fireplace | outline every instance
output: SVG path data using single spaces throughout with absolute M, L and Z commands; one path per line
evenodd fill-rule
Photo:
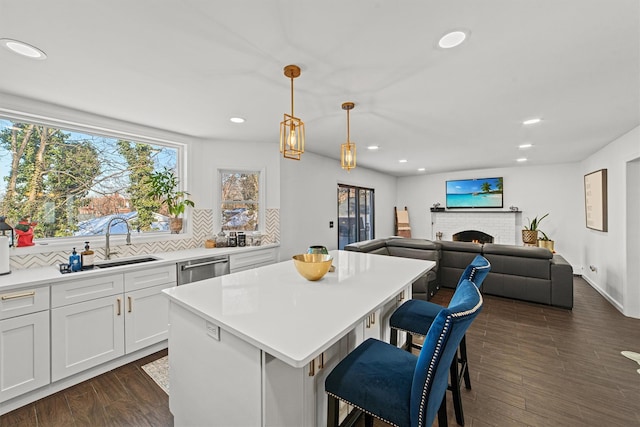
M 522 223 L 521 212 L 517 211 L 489 211 L 485 210 L 477 211 L 461 211 L 447 210 L 440 212 L 431 212 L 432 238 L 451 241 L 454 235 L 464 230 L 471 231 L 478 231 L 486 234 L 492 237 L 492 243 L 501 244 L 509 244 L 513 245 L 521 242 L 521 235 Z M 475 237 L 470 240 L 482 240 Z
M 493 236 L 478 230 L 466 230 L 453 234 L 452 239 L 454 241 L 470 242 L 481 243 L 493 243 L 494 239 Z

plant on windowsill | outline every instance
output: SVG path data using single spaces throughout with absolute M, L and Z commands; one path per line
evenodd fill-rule
M 147 195 L 157 198 L 161 204 L 166 204 L 168 212 L 170 216 L 169 223 L 170 232 L 177 235 L 182 230 L 183 224 L 183 218 L 179 217 L 184 213 L 187 206 L 195 207 L 194 202 L 186 198 L 191 194 L 185 191 L 178 190 L 179 186 L 179 180 L 172 169 L 165 167 L 164 170 L 155 172 L 150 175 L 148 181 L 151 187 L 151 191 Z
M 537 246 L 538 239 L 539 223 L 550 214 L 548 213 L 539 218 L 537 216 L 532 220 L 530 220 L 528 225 L 525 225 L 522 231 L 522 240 L 525 245 L 530 245 Z

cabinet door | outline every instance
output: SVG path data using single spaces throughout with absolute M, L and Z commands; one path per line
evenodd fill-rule
M 122 295 L 116 295 L 65 306 L 57 308 L 51 310 L 51 347 L 52 381 L 56 381 L 124 355 L 124 307 Z
M 22 394 L 46 385 L 50 383 L 49 348 L 49 310 L 16 317 L 6 320 L 0 321 L 0 403 Z
M 168 320 L 169 300 L 161 291 L 166 288 L 174 286 L 174 284 L 167 284 L 125 293 L 125 299 L 126 310 L 125 317 L 125 349 L 127 354 L 164 340 L 168 338 Z
M 235 253 L 230 255 L 230 272 L 233 273 L 271 264 L 275 263 L 277 254 L 275 248 L 266 248 L 268 249 L 253 250 L 245 252 Z

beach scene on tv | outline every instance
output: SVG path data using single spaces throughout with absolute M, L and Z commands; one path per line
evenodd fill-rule
M 454 180 L 446 182 L 446 204 L 447 208 L 499 208 L 503 207 L 503 177 L 497 178 L 470 179 L 464 180 Z

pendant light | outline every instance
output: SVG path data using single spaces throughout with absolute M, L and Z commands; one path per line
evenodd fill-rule
M 300 76 L 301 71 L 299 67 L 295 65 L 287 65 L 284 69 L 284 75 L 291 79 L 291 114 L 284 114 L 284 119 L 280 124 L 280 152 L 283 153 L 283 157 L 289 159 L 300 160 L 301 156 L 304 151 L 305 135 L 304 128 L 304 124 L 301 119 L 294 116 L 294 101 L 293 80 Z
M 342 109 L 347 111 L 347 141 L 341 145 L 341 167 L 349 172 L 352 169 L 356 167 L 356 145 L 350 141 L 350 110 L 354 108 L 356 105 L 352 102 L 346 102 L 342 104 Z

